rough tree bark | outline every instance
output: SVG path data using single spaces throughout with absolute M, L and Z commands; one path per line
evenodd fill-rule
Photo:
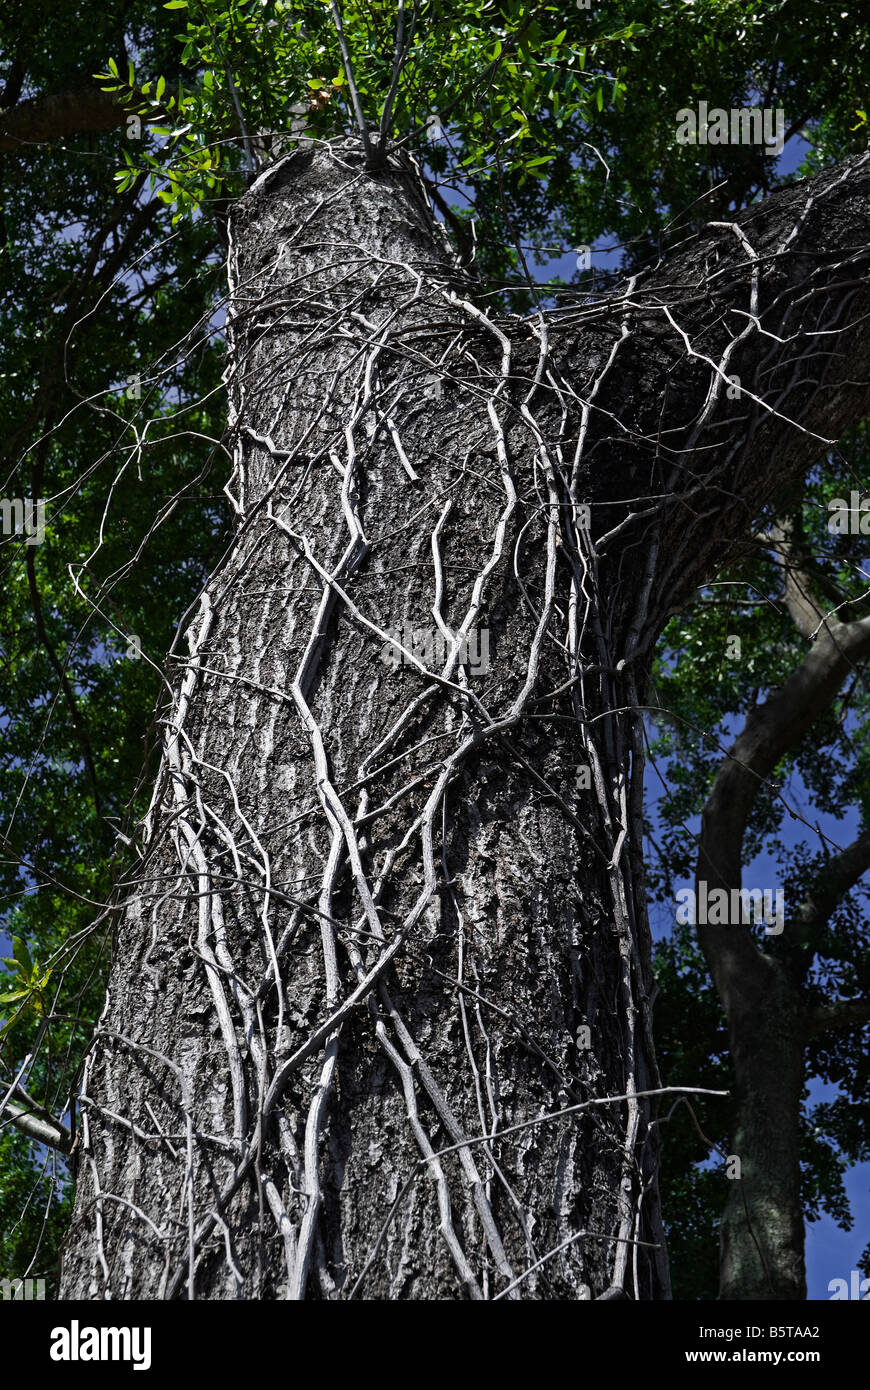
M 642 709 L 650 650 L 669 612 L 701 582 L 766 501 L 869 403 L 866 262 L 869 162 L 859 159 L 689 240 L 648 277 L 549 318 L 502 319 L 484 310 L 438 237 L 410 166 L 396 157 L 370 172 L 355 142 L 340 140 L 291 155 L 256 180 L 231 217 L 229 387 L 235 464 L 228 491 L 238 514 L 233 543 L 191 616 L 167 704 L 163 760 L 137 864 L 119 901 L 108 998 L 82 1077 L 76 1207 L 62 1262 L 62 1297 L 170 1298 L 542 1299 L 669 1296 L 656 1181 L 649 949 L 642 864 Z M 488 670 L 462 650 L 463 638 L 488 633 Z M 407 634 L 441 634 L 443 653 Z M 737 373 L 744 393 L 732 400 L 725 378 Z

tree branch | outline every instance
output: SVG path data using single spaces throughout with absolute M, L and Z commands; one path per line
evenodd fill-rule
M 0 152 L 10 152 L 60 137 L 108 131 L 124 125 L 127 112 L 116 100 L 114 94 L 90 87 L 83 87 L 23 101 L 0 116 Z
M 16 1085 L 12 1093 L 18 1100 L 8 1099 L 3 1111 L 8 1114 L 9 1121 L 21 1132 L 31 1139 L 64 1153 L 70 1153 L 72 1146 L 72 1133 L 66 1126 L 33 1100 L 21 1087 Z
M 383 161 L 383 150 L 373 148 L 367 123 L 363 111 L 355 79 L 353 66 L 345 34 L 340 10 L 335 0 L 330 0 L 330 7 L 339 43 L 345 75 L 355 117 L 365 152 L 367 167 L 373 168 Z
M 818 600 L 805 563 L 801 563 L 796 553 L 798 546 L 794 533 L 794 527 L 791 519 L 782 519 L 771 529 L 769 538 L 783 571 L 784 595 L 785 605 L 798 633 L 807 640 L 813 640 L 818 630 L 826 620 L 827 610 Z
M 669 250 L 663 262 L 613 294 L 550 315 L 547 344 L 562 376 L 583 400 L 587 382 L 600 372 L 581 437 L 588 462 L 594 451 L 595 472 L 580 477 L 585 495 L 597 498 L 593 539 L 634 538 L 642 546 L 655 530 L 656 556 L 649 621 L 650 639 L 727 558 L 735 538 L 743 536 L 843 431 L 870 411 L 870 155 L 866 154 L 780 190 L 726 222 L 714 221 Z M 617 598 L 628 612 L 634 600 L 628 583 Z
M 771 698 L 751 711 L 743 729 L 719 769 L 703 813 L 702 836 L 704 867 L 721 877 L 723 887 L 739 884 L 742 842 L 749 815 L 761 785 L 785 753 L 796 746 L 820 716 L 824 714 L 849 672 L 870 654 L 870 617 L 846 623 L 831 618 L 798 668 Z
M 870 828 L 865 827 L 852 843 L 825 864 L 823 880 L 809 893 L 792 917 L 798 933 L 798 939 L 807 942 L 812 949 L 816 949 L 823 930 L 837 906 L 848 892 L 870 868 Z
M 696 881 L 729 891 L 741 885 L 743 839 L 751 810 L 763 782 L 787 751 L 797 746 L 816 720 L 827 710 L 838 689 L 857 661 L 870 654 L 870 618 L 847 623 L 830 618 L 800 666 L 768 701 L 752 710 L 741 732 L 716 774 L 713 787 L 702 814 Z M 764 958 L 748 928 L 734 923 L 725 932 L 715 927 L 699 929 L 699 937 L 721 998 L 726 1002 L 736 990 L 757 985 Z
M 812 1011 L 805 1023 L 804 1038 L 808 1039 L 830 1029 L 845 1029 L 870 1021 L 870 998 L 857 1000 L 844 1000 L 828 1006 L 821 1006 Z

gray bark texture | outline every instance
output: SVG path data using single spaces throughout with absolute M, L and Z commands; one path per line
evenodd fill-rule
M 259 1299 L 664 1299 L 670 1293 L 657 1191 L 649 939 L 642 862 L 643 709 L 651 648 L 669 613 L 711 573 L 733 540 L 834 434 L 869 406 L 866 274 L 870 165 L 859 159 L 688 239 L 649 275 L 550 316 L 498 317 L 454 263 L 432 219 L 411 164 L 396 155 L 372 172 L 354 140 L 301 149 L 258 178 L 230 217 L 228 382 L 236 528 L 225 558 L 181 628 L 165 708 L 162 764 L 136 863 L 119 896 L 108 998 L 84 1068 L 79 1102 L 77 1200 L 62 1263 L 61 1297 Z

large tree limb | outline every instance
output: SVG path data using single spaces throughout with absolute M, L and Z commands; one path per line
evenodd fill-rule
M 770 538 L 783 573 L 783 597 L 786 608 L 799 634 L 808 641 L 814 640 L 819 629 L 828 619 L 830 610 L 822 602 L 816 591 L 818 583 L 814 584 L 807 569 L 804 557 L 799 557 L 793 522 L 787 518 L 779 521 L 770 531 Z
M 83 87 L 23 101 L 0 115 L 0 152 L 11 152 L 54 139 L 86 133 L 99 133 L 115 129 L 124 124 L 127 114 L 113 94 L 94 87 Z
M 831 1029 L 845 1029 L 854 1027 L 870 1021 L 870 999 L 842 1000 L 830 1005 L 821 1006 L 812 1011 L 805 1023 L 805 1037 L 808 1039 Z
M 593 535 L 612 541 L 619 526 L 619 567 L 625 572 L 625 544 L 655 545 L 648 643 L 670 612 L 676 612 L 727 556 L 732 546 L 842 432 L 870 409 L 870 276 L 870 156 L 864 155 L 777 192 L 728 223 L 715 222 L 671 252 L 661 267 L 631 280 L 624 292 L 555 315 L 549 327 L 549 346 L 589 413 L 583 432 L 586 469 L 579 467 L 578 491 L 594 500 Z M 634 608 L 635 594 L 628 579 L 617 598 L 627 615 Z
M 791 918 L 798 940 L 808 946 L 811 952 L 817 948 L 822 931 L 838 905 L 846 894 L 870 868 L 870 828 L 865 827 L 852 843 L 826 863 L 823 877 L 808 894 Z
M 696 881 L 729 891 L 741 885 L 743 838 L 751 809 L 765 779 L 788 751 L 796 747 L 818 718 L 824 714 L 849 672 L 870 653 L 870 617 L 848 623 L 829 618 L 801 665 L 771 698 L 751 712 L 742 731 L 718 771 L 703 812 Z M 758 949 L 749 928 L 734 923 L 726 929 L 700 928 L 699 936 L 721 997 L 725 1003 L 737 992 L 758 988 L 763 977 L 765 957 Z

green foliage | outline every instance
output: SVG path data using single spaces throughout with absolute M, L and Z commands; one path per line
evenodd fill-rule
M 212 443 L 224 430 L 220 342 L 195 328 L 210 315 L 221 288 L 219 242 L 212 222 L 201 218 L 172 229 L 168 213 L 140 198 L 141 184 L 119 196 L 113 176 L 124 131 L 41 144 L 2 157 L 0 233 L 0 439 L 4 497 L 46 498 L 44 542 L 30 547 L 22 537 L 0 537 L 0 956 L 0 1095 L 32 1053 L 23 1081 L 30 1095 L 58 1118 L 66 1113 L 73 1079 L 101 1006 L 110 920 L 101 912 L 128 853 L 116 831 L 129 835 L 143 809 L 142 770 L 154 747 L 153 715 L 164 657 L 177 623 L 214 561 L 226 523 L 220 489 L 208 477 L 224 453 Z M 10 103 L 16 91 L 62 91 L 82 86 L 123 36 L 141 62 L 177 74 L 177 48 L 168 16 L 162 29 L 148 3 L 76 7 L 51 1 L 38 7 L 10 4 L 0 17 L 0 67 Z M 66 1166 L 9 1129 L 4 1116 L 0 1150 L 0 1277 L 50 1272 L 65 1214 Z M 129 658 L 134 634 L 144 655 Z
M 0 962 L 7 967 L 7 983 L 12 987 L 0 995 L 0 1004 L 16 1004 L 16 1009 L 0 1028 L 0 1035 L 11 1028 L 29 1010 L 38 1016 L 46 1012 L 45 992 L 52 974 L 52 967 L 45 968 L 32 959 L 26 944 L 22 939 L 13 938 L 13 956 L 9 958 L 0 957 Z
M 238 135 L 249 159 L 273 156 L 304 123 L 307 136 L 326 136 L 358 128 L 354 94 L 365 127 L 411 149 L 438 170 L 480 185 L 510 177 L 521 190 L 530 179 L 542 179 L 562 151 L 568 132 L 591 124 L 607 104 L 621 111 L 625 104 L 624 60 L 645 30 L 635 21 L 605 28 L 588 14 L 557 5 L 431 0 L 408 6 L 401 34 L 397 28 L 398 7 L 393 0 L 344 0 L 340 18 L 350 57 L 345 63 L 332 7 L 321 0 L 287 4 L 285 0 L 245 0 L 227 6 L 223 0 L 173 0 L 163 8 L 182 12 L 187 28 L 178 36 L 189 81 L 169 97 L 165 78 L 136 83 L 132 61 L 123 79 L 114 58 L 97 78 L 149 126 L 158 148 L 142 150 L 138 160 L 125 150 L 125 168 L 116 175 L 123 189 L 143 170 L 165 185 L 159 195 L 190 214 L 221 185 L 238 190 L 238 182 L 221 162 L 221 142 Z
M 56 1155 L 44 1151 L 40 1153 L 18 1131 L 0 1132 L 0 1266 L 4 1278 L 25 1277 L 46 1279 L 46 1297 L 53 1298 L 56 1285 L 56 1252 L 68 1221 L 71 1209 L 72 1187 L 63 1164 Z
M 516 307 L 533 304 L 525 272 L 547 264 L 554 251 L 613 237 L 633 264 L 656 254 L 668 224 L 689 227 L 760 197 L 779 181 L 773 162 L 754 146 L 677 146 L 675 113 L 702 100 L 729 108 L 762 103 L 783 108 L 788 131 L 805 136 L 807 169 L 865 147 L 870 26 L 866 6 L 845 0 L 836 14 L 812 0 L 628 0 L 590 9 L 517 0 L 408 0 L 401 12 L 395 0 L 188 0 L 173 0 L 166 16 L 174 26 L 184 75 L 114 57 L 101 69 L 100 78 L 143 121 L 143 140 L 126 146 L 117 178 L 122 189 L 144 172 L 177 215 L 191 215 L 219 196 L 235 196 L 243 186 L 245 173 L 293 146 L 302 131 L 315 139 L 358 128 L 358 113 L 376 145 L 381 135 L 415 155 L 462 251 L 492 285 L 512 285 Z M 339 14 L 348 56 L 343 57 L 335 17 Z

